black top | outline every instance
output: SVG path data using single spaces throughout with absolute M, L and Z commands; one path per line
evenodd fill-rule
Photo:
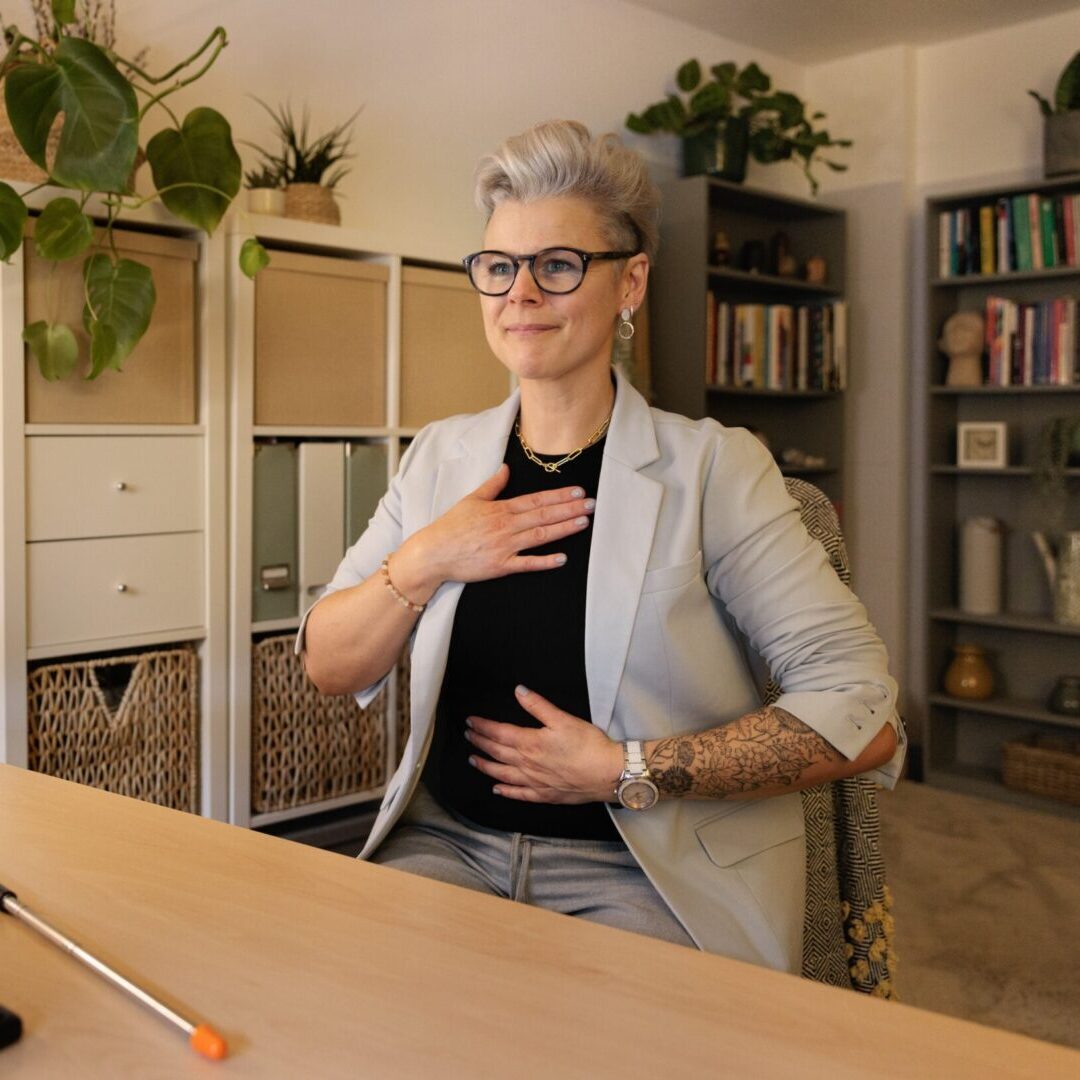
M 464 719 L 471 715 L 532 727 L 541 726 L 518 703 L 513 689 L 521 683 L 572 715 L 591 721 L 584 655 L 586 585 L 592 533 L 592 525 L 562 540 L 527 550 L 531 554 L 566 553 L 568 562 L 562 567 L 465 584 L 457 607 L 445 675 L 436 714 L 436 726 L 423 780 L 440 805 L 479 825 L 500 830 L 552 837 L 614 840 L 620 838 L 603 803 L 596 802 L 569 806 L 529 803 L 493 794 L 494 780 L 468 764 L 468 755 L 484 756 L 464 739 Z M 510 478 L 500 498 L 577 485 L 590 497 L 596 498 L 605 442 L 604 438 L 553 474 L 526 459 L 517 436 L 511 432 L 504 461 L 510 465 Z M 538 455 L 553 462 L 561 456 Z

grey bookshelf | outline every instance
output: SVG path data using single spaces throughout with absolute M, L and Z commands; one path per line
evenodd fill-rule
M 844 211 L 815 202 L 781 196 L 704 176 L 678 179 L 663 187 L 661 247 L 651 282 L 652 382 L 656 406 L 696 418 L 710 416 L 727 425 L 757 428 L 766 434 L 775 453 L 793 445 L 826 460 L 821 468 L 782 467 L 785 474 L 802 476 L 820 487 L 839 505 L 843 493 L 844 438 L 843 394 L 836 391 L 757 390 L 706 384 L 706 300 L 709 292 L 732 303 L 813 303 L 844 298 L 846 219 Z M 826 258 L 827 280 L 822 284 L 737 269 L 738 256 L 746 240 L 758 240 L 767 245 L 776 232 L 786 232 L 799 265 L 813 254 Z M 712 240 L 719 229 L 725 231 L 731 244 L 732 266 L 717 266 L 711 262 Z
M 1072 267 L 1005 273 L 938 276 L 939 213 L 965 208 L 973 209 L 1002 197 L 1035 192 L 1047 196 L 1080 192 L 1080 176 L 1062 181 L 959 193 L 929 200 L 926 209 L 927 279 L 924 363 L 919 364 L 923 445 L 915 495 L 915 513 L 926 515 L 911 565 L 922 568 L 925 576 L 918 615 L 912 622 L 913 668 L 919 677 L 909 693 L 922 730 L 921 764 L 927 782 L 1069 817 L 1080 817 L 1080 810 L 1064 803 L 1006 788 L 1002 781 L 1002 744 L 1041 733 L 1080 735 L 1080 720 L 1047 711 L 1046 703 L 1059 676 L 1080 673 L 1080 628 L 1061 626 L 1051 619 L 1052 598 L 1029 532 L 1047 528 L 1045 505 L 1035 492 L 1033 473 L 1040 429 L 1047 418 L 1080 412 L 1080 385 L 957 388 L 943 386 L 948 361 L 936 347 L 943 322 L 953 311 L 982 310 L 989 295 L 1030 302 L 1060 297 L 1080 298 L 1080 269 Z M 975 615 L 958 610 L 959 532 L 966 517 L 992 515 L 1006 524 L 1003 613 L 991 616 Z M 975 643 L 986 648 L 997 678 L 994 697 L 980 703 L 954 699 L 943 693 L 943 680 L 955 643 Z M 1009 428 L 1009 455 L 1006 467 L 983 470 L 956 465 L 956 427 L 961 421 L 1005 421 Z M 1080 526 L 1080 468 L 1067 473 L 1066 520 Z

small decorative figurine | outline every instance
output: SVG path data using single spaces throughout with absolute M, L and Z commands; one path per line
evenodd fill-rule
M 827 268 L 826 260 L 821 256 L 812 256 L 806 261 L 804 272 L 805 279 L 808 283 L 815 284 L 826 284 Z
M 946 318 L 938 346 L 950 359 L 945 385 L 973 387 L 982 385 L 982 357 L 984 345 L 984 319 L 982 314 L 976 311 L 958 311 Z

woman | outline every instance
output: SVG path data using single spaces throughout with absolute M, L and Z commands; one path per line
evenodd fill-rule
M 836 578 L 820 545 L 809 539 L 770 455 L 748 432 L 653 410 L 609 365 L 614 334 L 630 335 L 657 243 L 658 195 L 639 157 L 610 135 L 595 140 L 577 123 L 550 121 L 509 140 L 478 169 L 477 200 L 488 216 L 482 251 L 465 259 L 493 352 L 517 378 L 520 389 L 495 410 L 432 423 L 416 436 L 367 530 L 352 548 L 297 638 L 310 676 L 324 693 L 354 692 L 362 705 L 370 702 L 412 636 L 411 736 L 361 858 L 788 971 L 799 971 L 805 875 L 801 787 L 884 767 L 883 780 L 894 784 L 903 754 L 885 651 L 857 600 Z M 740 632 L 768 663 L 784 694 L 764 709 L 745 659 Z

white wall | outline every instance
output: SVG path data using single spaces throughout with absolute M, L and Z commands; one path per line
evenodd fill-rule
M 120 40 L 132 52 L 145 43 L 151 46 L 150 63 L 158 71 L 194 50 L 216 23 L 225 26 L 231 43 L 202 82 L 175 96 L 182 110 L 211 103 L 233 121 L 235 138 L 272 144 L 269 119 L 248 93 L 273 104 L 290 99 L 298 109 L 307 102 L 316 128 L 331 127 L 364 103 L 355 127 L 353 172 L 341 184 L 343 223 L 369 234 L 372 249 L 452 261 L 477 247 L 482 222 L 472 203 L 472 174 L 478 158 L 535 121 L 555 117 L 579 118 L 594 130 L 623 130 L 625 115 L 663 97 L 680 62 L 696 55 L 703 63 L 756 58 L 785 88 L 800 89 L 802 67 L 617 0 L 548 0 L 538 5 L 508 0 L 306 0 L 221 0 L 178 4 L 171 0 L 124 0 Z M 676 173 L 676 140 L 670 136 L 637 137 L 627 135 L 654 163 L 658 179 Z M 255 165 L 255 155 L 241 146 L 246 166 Z

